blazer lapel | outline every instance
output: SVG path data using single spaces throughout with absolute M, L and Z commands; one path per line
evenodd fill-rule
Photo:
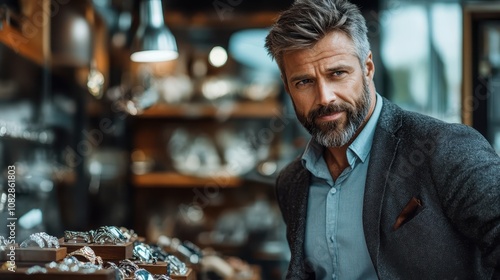
M 388 100 L 384 99 L 383 107 L 378 122 L 371 150 L 370 160 L 365 188 L 363 212 L 363 222 L 365 237 L 369 253 L 375 268 L 377 270 L 380 241 L 380 228 L 381 212 L 390 170 L 395 157 L 397 148 L 400 140 L 394 134 L 402 125 L 400 110 Z
M 289 231 L 292 234 L 288 237 L 294 240 L 289 240 L 291 245 L 290 249 L 293 256 L 297 256 L 297 258 L 292 259 L 290 264 L 291 274 L 295 277 L 303 277 L 307 272 L 307 268 L 305 264 L 305 257 L 304 246 L 307 211 L 307 204 L 309 192 L 309 188 L 310 174 L 306 169 L 302 168 L 297 172 L 292 185 L 293 189 L 288 193 L 289 209 L 290 217 L 295 217 L 290 219 Z

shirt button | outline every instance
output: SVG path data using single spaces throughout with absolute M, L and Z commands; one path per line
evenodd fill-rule
M 332 193 L 330 194 L 335 194 L 337 192 L 336 188 L 332 187 L 330 192 Z

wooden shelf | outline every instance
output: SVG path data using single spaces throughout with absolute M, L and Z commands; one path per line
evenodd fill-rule
M 22 32 L 4 23 L 4 24 L 0 31 L 0 43 L 2 43 L 13 50 L 15 52 L 25 57 L 39 65 L 43 66 L 45 62 L 44 56 L 41 50 L 42 50 L 41 42 L 34 40 L 29 40 L 24 36 Z
M 241 186 L 242 182 L 242 179 L 237 177 L 227 177 L 223 176 L 215 177 L 208 177 L 206 178 L 184 175 L 172 172 L 158 172 L 156 173 L 150 173 L 142 175 L 134 175 L 132 179 L 134 186 L 138 188 L 146 188 L 150 187 L 163 188 L 173 188 L 177 187 L 182 188 L 187 188 L 202 187 L 210 185 L 211 186 L 216 186 L 222 188 L 233 188 Z
M 186 13 L 171 11 L 165 13 L 165 19 L 166 25 L 173 29 L 186 28 L 208 28 L 206 27 L 215 28 L 235 29 L 258 28 L 265 28 L 271 26 L 275 21 L 278 15 L 278 12 L 274 12 L 240 13 L 231 12 L 229 10 L 221 15 L 214 11 L 213 13 L 199 12 L 186 17 Z
M 140 118 L 184 118 L 188 119 L 211 118 L 223 118 L 227 117 L 236 118 L 243 118 L 247 117 L 252 118 L 270 118 L 279 116 L 281 111 L 281 106 L 277 100 L 267 100 L 260 102 L 247 101 L 245 102 L 228 102 L 213 104 L 187 103 L 175 105 L 163 104 L 158 104 L 148 109 L 142 114 L 137 117 Z

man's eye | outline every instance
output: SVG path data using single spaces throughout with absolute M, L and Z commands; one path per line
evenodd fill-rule
M 344 71 L 336 71 L 332 73 L 332 76 L 336 77 L 340 77 L 346 74 L 348 72 Z
M 298 81 L 296 84 L 297 87 L 303 86 L 312 82 L 312 80 L 310 79 L 305 79 Z

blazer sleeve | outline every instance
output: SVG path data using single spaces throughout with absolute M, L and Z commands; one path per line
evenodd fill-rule
M 483 260 L 487 266 L 494 267 L 496 276 L 500 276 L 500 157 L 482 135 L 469 127 L 462 125 L 455 125 L 452 130 L 443 131 L 437 138 L 433 152 L 436 156 L 433 162 L 433 176 L 439 189 L 437 190 L 445 213 L 452 221 L 460 232 L 475 241 L 482 253 Z

